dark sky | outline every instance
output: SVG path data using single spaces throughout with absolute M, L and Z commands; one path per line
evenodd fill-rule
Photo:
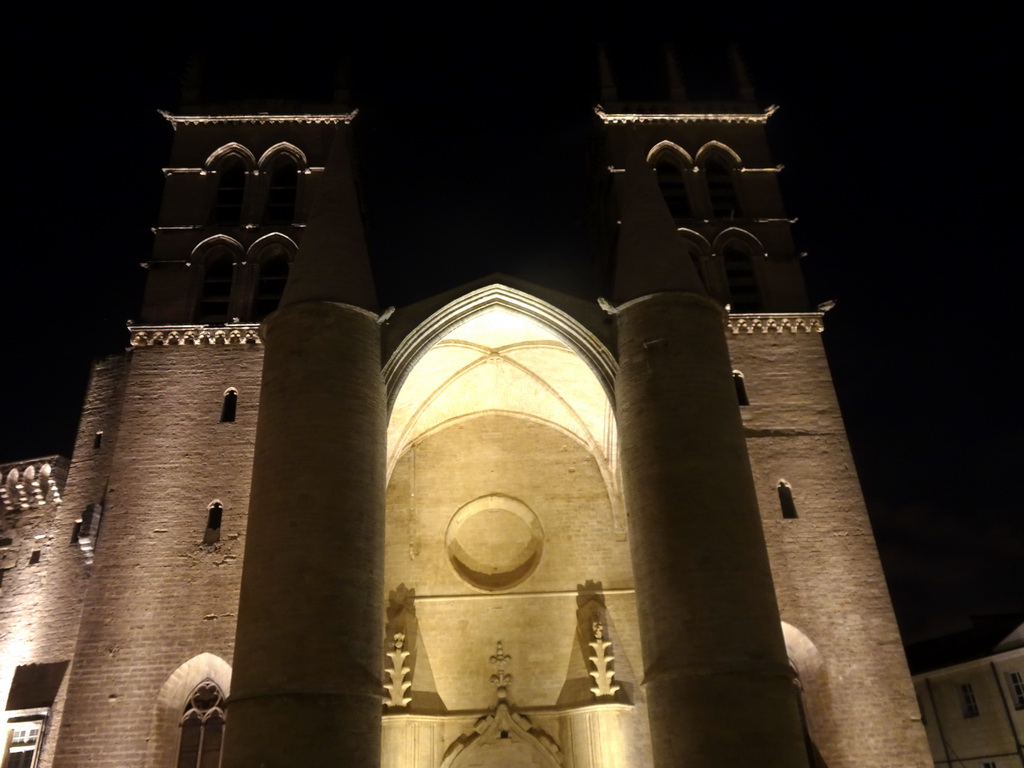
M 1022 506 L 1014 480 L 1024 462 L 1018 374 L 1018 219 L 1022 101 L 1014 21 L 1008 3 L 977 7 L 970 19 L 926 17 L 896 29 L 850 14 L 828 24 L 805 18 L 795 27 L 780 6 L 673 42 L 694 96 L 729 96 L 724 46 L 739 43 L 762 105 L 780 104 L 769 131 L 799 249 L 809 254 L 804 264 L 812 301 L 837 300 L 826 320 L 825 343 L 901 626 L 908 640 L 955 629 L 972 614 L 1024 609 Z M 587 146 L 596 92 L 596 45 L 577 36 L 505 43 L 495 36 L 380 44 L 306 31 L 257 51 L 254 26 L 233 27 L 234 44 L 212 23 L 188 33 L 132 32 L 131 28 L 74 29 L 26 54 L 7 53 L 8 188 L 3 319 L 6 358 L 0 462 L 70 450 L 90 360 L 125 347 L 124 321 L 136 314 L 159 201 L 172 132 L 155 110 L 178 108 L 180 78 L 188 52 L 207 53 L 208 91 L 226 96 L 330 98 L 335 61 L 351 58 L 351 82 L 377 280 L 383 304 L 398 304 L 497 270 L 585 294 L 590 274 L 584 222 Z M 609 44 L 624 86 L 638 96 L 657 96 L 664 82 L 660 44 Z

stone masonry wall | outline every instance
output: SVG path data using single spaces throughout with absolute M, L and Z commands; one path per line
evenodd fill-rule
M 231 657 L 257 408 L 262 348 L 255 345 L 135 348 L 125 388 L 120 433 L 113 455 L 102 531 L 89 585 L 56 761 L 57 766 L 142 766 L 153 721 L 157 693 L 172 672 L 198 653 L 210 652 L 230 662 Z M 203 544 L 208 505 L 216 499 L 224 506 L 219 543 Z M 223 394 L 229 386 L 239 390 L 235 422 L 220 423 Z
M 811 734 L 829 768 L 865 768 L 869 766 L 926 766 L 931 764 L 895 620 L 819 335 L 812 332 L 780 332 L 731 335 L 730 347 L 734 368 L 743 372 L 750 405 L 741 408 L 782 620 L 804 635 L 802 648 L 790 643 L 790 657 L 801 673 Z M 776 485 L 784 478 L 791 486 L 798 519 L 783 519 Z

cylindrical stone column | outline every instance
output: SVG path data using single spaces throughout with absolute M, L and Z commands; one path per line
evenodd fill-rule
M 807 764 L 794 687 L 786 653 L 726 343 L 722 310 L 711 299 L 686 292 L 665 292 L 626 301 L 618 310 L 619 371 L 616 386 L 621 458 L 644 660 L 644 680 L 656 768 L 719 768 L 723 766 L 800 767 Z
M 379 328 L 373 313 L 342 303 L 310 301 L 283 306 L 263 326 L 266 344 L 231 691 L 228 704 L 223 768 L 376 768 L 380 763 L 383 561 L 386 428 L 386 403 L 381 373 Z

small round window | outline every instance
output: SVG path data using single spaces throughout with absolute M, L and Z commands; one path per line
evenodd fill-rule
M 525 580 L 533 571 L 539 562 L 543 545 L 543 532 L 538 518 L 524 503 L 510 497 L 499 495 L 489 495 L 470 502 L 459 509 L 449 523 L 445 538 L 446 550 L 450 561 L 460 577 L 474 587 L 490 591 L 509 589 Z

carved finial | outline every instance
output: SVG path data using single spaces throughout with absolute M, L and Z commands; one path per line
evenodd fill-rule
M 496 669 L 495 673 L 489 678 L 491 683 L 496 689 L 499 700 L 503 700 L 507 698 L 507 688 L 512 682 L 512 675 L 505 673 L 505 667 L 513 658 L 509 655 L 504 653 L 501 641 L 498 641 L 495 654 L 489 657 L 490 664 Z
M 595 685 L 590 688 L 591 692 L 598 698 L 607 697 L 613 697 L 620 687 L 612 681 L 615 673 L 611 666 L 615 656 L 610 653 L 611 642 L 603 639 L 603 625 L 596 617 L 592 623 L 592 629 L 595 639 L 588 644 L 595 652 L 589 658 L 596 668 L 588 673 L 594 678 Z
M 392 645 L 393 649 L 386 654 L 391 661 L 391 667 L 384 670 L 391 680 L 383 685 L 388 694 L 385 700 L 385 706 L 390 708 L 405 707 L 411 702 L 411 697 L 405 695 L 412 684 L 411 679 L 406 681 L 406 677 L 411 670 L 404 664 L 410 653 L 403 649 L 405 637 L 404 633 L 394 633 Z

